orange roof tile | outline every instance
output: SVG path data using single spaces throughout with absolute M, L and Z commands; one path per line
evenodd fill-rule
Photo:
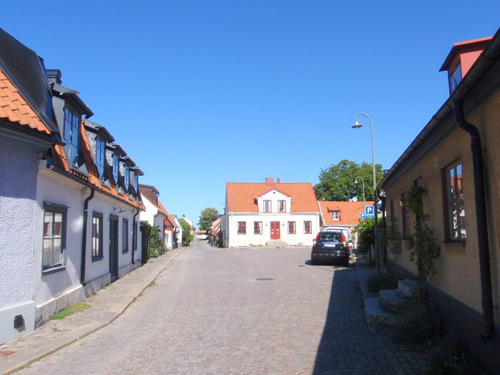
M 270 191 L 276 190 L 292 198 L 291 205 L 291 212 L 319 212 L 319 208 L 314 190 L 311 183 L 283 183 L 279 182 L 275 183 L 234 183 L 228 182 L 226 188 L 227 212 L 258 212 L 258 207 L 256 198 L 261 196 Z
M 374 202 L 372 201 L 363 202 L 333 201 L 319 201 L 324 222 L 324 225 L 328 226 L 335 225 L 343 226 L 344 225 L 355 225 L 359 224 L 360 220 L 360 214 L 365 211 L 365 206 L 373 206 Z M 339 220 L 333 220 L 331 214 L 332 211 L 339 211 Z
M 0 118 L 8 120 L 9 122 L 18 124 L 24 127 L 28 127 L 33 130 L 46 134 L 51 134 L 51 132 L 47 126 L 43 123 L 35 112 L 30 106 L 4 72 L 0 68 Z

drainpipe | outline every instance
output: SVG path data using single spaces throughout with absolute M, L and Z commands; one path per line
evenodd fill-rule
M 88 204 L 91 199 L 93 199 L 95 193 L 95 189 L 91 187 L 91 192 L 89 196 L 85 199 L 84 203 L 83 222 L 82 248 L 81 269 L 81 274 L 80 278 L 82 286 L 86 285 L 85 281 L 86 259 L 86 239 L 87 231 L 88 209 Z
M 136 224 L 136 218 L 140 211 L 138 208 L 137 211 L 134 215 L 133 218 L 133 229 L 135 226 L 135 230 L 133 230 L 133 237 L 132 248 L 131 255 L 132 253 L 132 258 L 131 260 L 132 264 L 135 264 L 134 255 L 135 245 L 137 241 L 137 238 L 138 224 Z
M 484 319 L 484 333 L 480 336 L 484 341 L 489 342 L 495 333 L 493 307 L 491 276 L 489 250 L 486 206 L 485 195 L 484 168 L 484 162 L 482 154 L 481 142 L 479 130 L 472 124 L 466 121 L 463 110 L 463 99 L 453 101 L 454 114 L 456 124 L 471 135 L 471 144 L 475 198 L 477 229 L 480 270 L 483 315 Z

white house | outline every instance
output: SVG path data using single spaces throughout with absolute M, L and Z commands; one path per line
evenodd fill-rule
M 76 92 L 63 86 L 60 70 L 46 70 L 42 59 L 34 52 L 0 29 L 0 171 L 2 176 L 0 187 L 0 344 L 8 341 L 21 334 L 27 333 L 46 321 L 55 313 L 95 292 L 105 285 L 140 265 L 141 256 L 138 233 L 139 213 L 143 209 L 138 188 L 138 179 L 142 172 L 117 144 L 105 127 L 83 119 L 93 115 L 92 111 L 83 103 Z
M 265 183 L 226 183 L 226 206 L 221 225 L 223 236 L 224 245 L 229 247 L 282 244 L 287 245 L 298 245 L 311 246 L 312 242 L 320 227 L 320 211 L 314 190 L 311 183 L 281 183 L 279 179 L 276 183 L 273 178 L 267 178 Z

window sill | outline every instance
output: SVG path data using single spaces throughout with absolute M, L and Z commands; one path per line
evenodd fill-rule
M 460 241 L 446 240 L 448 241 L 443 241 L 442 244 L 448 247 L 464 248 L 466 245 L 466 241 Z
M 43 270 L 42 271 L 42 276 L 43 276 L 59 272 L 63 271 L 67 268 L 66 267 L 65 265 L 60 265 L 62 266 L 58 266 L 50 268 Z
M 105 258 L 103 256 L 99 256 L 97 257 L 92 257 L 92 262 L 93 262 L 99 261 Z

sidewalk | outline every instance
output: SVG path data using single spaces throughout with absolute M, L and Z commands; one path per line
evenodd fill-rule
M 57 351 L 66 346 L 108 325 L 124 312 L 127 308 L 158 276 L 162 272 L 174 264 L 175 258 L 189 247 L 182 247 L 170 251 L 157 258 L 151 258 L 147 263 L 102 289 L 94 295 L 81 302 L 90 305 L 89 309 L 70 316 L 62 320 L 52 320 L 30 333 L 19 337 L 0 346 L 0 375 L 10 374 Z

